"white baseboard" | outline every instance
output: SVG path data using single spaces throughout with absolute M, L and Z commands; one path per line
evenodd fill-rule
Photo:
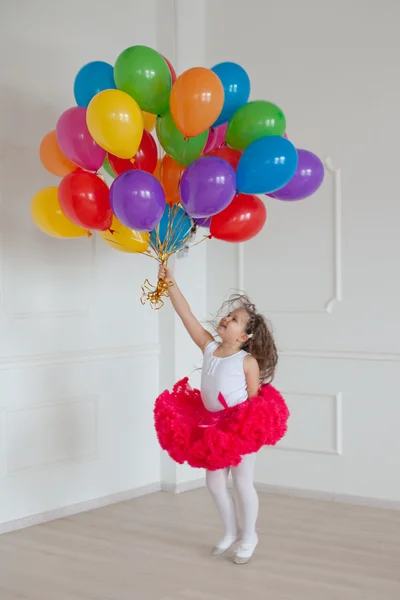
M 205 477 L 175 484 L 165 483 L 155 483 L 99 498 L 93 499 L 72 505 L 10 521 L 0 524 L 0 535 L 58 519 L 93 510 L 109 505 L 134 499 L 142 496 L 161 491 L 178 494 L 198 489 L 205 487 Z M 311 499 L 394 510 L 400 510 L 400 501 L 341 494 L 311 490 L 307 490 L 273 485 L 262 483 L 256 483 L 256 489 L 260 492 L 271 494 Z
M 164 492 L 178 494 L 194 490 L 205 487 L 206 484 L 205 477 L 204 477 L 184 482 L 177 483 L 169 483 L 163 482 L 161 485 L 161 490 Z
M 400 501 L 382 499 L 343 494 L 338 494 L 327 492 L 294 488 L 274 485 L 257 482 L 255 484 L 257 491 L 264 493 L 325 501 L 385 509 L 400 510 Z M 163 483 L 161 486 L 162 491 L 177 494 L 205 487 L 205 477 L 177 484 L 169 484 Z
M 133 489 L 120 492 L 103 497 L 93 499 L 72 505 L 17 519 L 0 524 L 0 535 L 62 518 L 71 516 L 113 504 L 126 501 L 149 494 L 161 491 L 161 484 L 159 482 Z
M 310 490 L 278 486 L 262 483 L 255 483 L 257 491 L 270 494 L 312 499 L 331 502 L 378 508 L 394 510 L 400 510 L 400 501 L 368 497 L 346 494 L 339 494 L 314 490 Z

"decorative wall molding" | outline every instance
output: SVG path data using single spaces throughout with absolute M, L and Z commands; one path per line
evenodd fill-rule
M 63 365 L 87 362 L 101 361 L 107 359 L 115 360 L 141 356 L 159 356 L 161 347 L 157 344 L 149 344 L 147 345 L 134 345 L 73 351 L 61 353 L 34 354 L 21 356 L 7 357 L 0 357 L 0 370 L 6 370 L 32 368 Z
M 327 350 L 318 350 L 284 349 L 279 352 L 280 357 L 314 359 L 339 360 L 373 361 L 384 362 L 400 362 L 400 353 L 369 352 L 355 351 Z
M 6 410 L 0 407 L 0 482 L 2 477 L 4 477 L 7 472 L 6 449 Z
M 342 294 L 342 184 L 341 169 L 334 167 L 332 159 L 328 156 L 325 160 L 325 166 L 330 171 L 333 176 L 334 200 L 334 295 L 329 299 L 325 305 L 325 309 L 328 314 L 332 313 L 333 309 L 337 303 L 341 302 L 343 297 Z
M 79 309 L 65 310 L 59 310 L 57 309 L 45 311 L 26 311 L 20 312 L 16 311 L 10 306 L 6 300 L 5 291 L 6 284 L 5 279 L 5 271 L 3 261 L 4 253 L 4 242 L 1 240 L 0 267 L 0 278 L 1 282 L 0 289 L 0 305 L 8 317 L 15 319 L 23 319 L 64 318 L 89 317 L 95 301 L 95 287 L 94 283 L 95 271 L 96 249 L 96 236 L 93 235 L 90 241 L 87 242 L 90 244 L 90 276 L 89 280 L 90 290 L 90 297 L 85 306 Z
M 321 308 L 299 309 L 270 309 L 267 313 L 276 314 L 331 314 L 335 306 L 343 300 L 342 283 L 342 186 L 341 169 L 334 167 L 332 159 L 328 156 L 324 162 L 325 166 L 332 175 L 333 181 L 333 207 L 334 211 L 333 228 L 333 254 L 334 258 L 333 263 L 333 295 L 325 303 Z M 245 290 L 245 245 L 242 243 L 238 245 L 238 289 Z
M 5 470 L 6 476 L 10 476 L 16 473 L 36 473 L 43 470 L 67 464 L 79 463 L 98 460 L 100 458 L 99 453 L 98 405 L 99 397 L 94 395 L 90 395 L 83 397 L 61 398 L 53 402 L 37 403 L 24 406 L 20 405 L 12 407 L 5 407 L 5 462 L 6 466 Z M 16 413 L 30 412 L 50 408 L 55 408 L 63 406 L 81 405 L 87 403 L 93 403 L 94 411 L 93 410 L 95 438 L 95 443 L 92 453 L 77 455 L 62 459 L 57 459 L 52 461 L 37 463 L 31 466 L 13 467 L 8 466 L 10 462 L 9 458 L 10 450 L 8 443 L 8 422 L 10 417 Z
M 310 454 L 325 455 L 332 455 L 341 456 L 343 451 L 343 412 L 342 408 L 343 404 L 343 395 L 341 391 L 335 394 L 308 392 L 297 392 L 281 391 L 283 396 L 291 394 L 297 396 L 302 396 L 311 397 L 309 396 L 319 397 L 323 396 L 334 400 L 334 429 L 335 431 L 334 436 L 335 442 L 333 448 L 316 448 L 286 445 L 285 442 L 285 438 L 279 443 L 271 449 L 275 451 L 287 451 Z

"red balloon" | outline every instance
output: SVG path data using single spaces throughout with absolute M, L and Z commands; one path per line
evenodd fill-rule
M 174 68 L 168 59 L 164 56 L 163 57 L 168 66 L 171 76 L 172 81 L 172 85 L 174 84 L 177 78 L 177 76 Z
M 226 146 L 222 146 L 207 153 L 207 156 L 217 156 L 224 159 L 226 161 L 232 166 L 235 171 L 236 171 L 239 161 L 242 155 L 242 152 L 236 149 Z
M 264 226 L 266 219 L 266 208 L 262 201 L 256 195 L 237 194 L 227 208 L 211 218 L 210 232 L 211 236 L 217 239 L 229 242 L 243 242 L 252 238 L 258 234 Z
M 109 162 L 111 167 L 116 175 L 119 175 L 128 170 L 142 170 L 153 174 L 157 166 L 158 154 L 156 143 L 152 135 L 146 130 L 144 130 L 139 148 L 132 160 L 120 158 L 108 153 Z
M 133 160 L 127 159 L 123 159 L 112 154 L 108 152 L 108 159 L 112 170 L 116 176 L 121 174 L 126 171 L 134 169 L 134 165 Z
M 58 189 L 58 196 L 61 208 L 65 215 L 74 223 L 84 228 L 91 230 L 105 231 L 110 229 L 112 220 L 112 212 L 109 199 L 109 190 L 105 182 L 95 174 L 83 171 L 77 171 L 69 174 L 62 179 Z

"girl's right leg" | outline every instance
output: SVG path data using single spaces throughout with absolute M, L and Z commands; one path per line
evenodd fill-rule
M 208 489 L 213 497 L 220 514 L 224 527 L 225 532 L 224 536 L 213 549 L 213 555 L 221 554 L 227 550 L 235 543 L 238 533 L 235 509 L 233 499 L 228 487 L 228 481 L 229 469 L 223 469 L 215 471 L 206 471 L 206 481 Z

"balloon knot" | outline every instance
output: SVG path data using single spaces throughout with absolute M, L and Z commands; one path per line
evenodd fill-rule
M 116 231 L 110 228 L 109 231 L 111 235 L 114 235 L 115 232 Z
M 169 284 L 165 279 L 161 278 L 158 282 L 156 286 L 151 285 L 147 279 L 142 286 L 142 295 L 140 300 L 143 305 L 148 301 L 152 309 L 158 310 L 164 306 L 164 302 L 163 298 L 168 298 L 169 294 L 168 289 L 172 283 Z
M 87 233 L 87 237 L 90 238 L 93 236 L 92 232 L 88 231 Z

